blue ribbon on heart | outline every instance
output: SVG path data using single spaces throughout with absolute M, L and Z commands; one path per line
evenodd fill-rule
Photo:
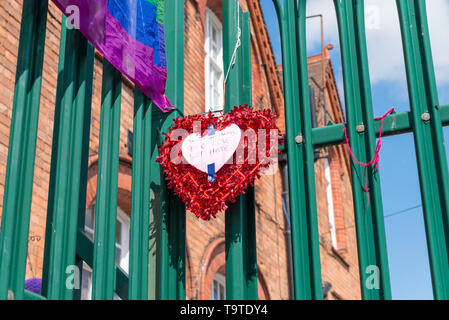
M 212 164 L 208 164 L 208 180 L 209 182 L 213 182 L 216 180 L 215 177 L 215 163 L 210 163 Z M 210 125 L 208 128 L 208 134 L 209 136 L 213 136 L 215 133 L 215 127 L 214 125 Z

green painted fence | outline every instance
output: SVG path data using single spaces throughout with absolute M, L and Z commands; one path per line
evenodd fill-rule
M 430 261 L 435 299 L 449 299 L 448 272 L 449 225 L 448 208 L 448 172 L 441 126 L 447 125 L 447 106 L 439 106 L 427 23 L 425 0 L 397 0 L 411 106 L 411 112 L 392 115 L 385 120 L 385 136 L 410 132 L 414 134 Z M 313 173 L 306 172 L 314 167 L 309 155 L 313 147 L 321 147 L 344 143 L 344 124 L 337 124 L 311 130 L 307 106 L 307 59 L 305 47 L 305 12 L 306 0 L 288 1 L 273 0 L 277 12 L 281 32 L 284 73 L 288 161 L 289 159 L 290 199 L 292 226 L 295 290 L 296 299 L 320 298 L 321 280 L 318 271 L 319 255 L 316 218 L 315 194 L 309 190 L 314 183 Z M 364 0 L 334 0 L 341 46 L 348 134 L 355 157 L 365 163 L 373 158 L 380 122 L 373 119 L 373 115 L 364 21 Z M 353 192 L 362 295 L 363 299 L 391 299 L 391 294 L 379 175 L 375 171 L 368 175 L 369 202 L 364 195 L 363 167 L 352 165 Z M 368 266 L 378 266 L 380 274 L 380 289 L 370 289 L 365 285 L 371 273 L 366 272 Z M 366 130 L 359 134 L 355 128 L 363 124 Z
M 178 110 L 163 114 L 136 88 L 134 96 L 134 122 L 129 277 L 115 266 L 115 244 L 121 91 L 122 75 L 104 59 L 96 211 L 95 242 L 84 234 L 93 73 L 94 49 L 77 30 L 67 30 L 64 18 L 61 36 L 45 241 L 42 295 L 36 295 L 24 289 L 30 213 L 48 1 L 24 0 L 4 198 L 0 235 L 0 299 L 80 299 L 80 290 L 67 288 L 67 266 L 87 264 L 93 269 L 92 299 L 113 299 L 114 292 L 123 299 L 185 299 L 186 249 L 185 206 L 167 188 L 159 166 L 156 162 L 157 148 L 174 117 L 182 116 L 184 105 L 184 2 L 176 0 L 166 0 L 166 42 L 168 71 L 167 94 Z M 343 123 L 312 129 L 310 110 L 307 64 L 305 0 L 287 1 L 273 0 L 279 20 L 282 42 L 291 224 L 295 299 L 322 299 L 313 149 L 344 143 Z M 439 106 L 426 17 L 425 0 L 397 0 L 412 111 L 389 116 L 384 123 L 384 137 L 409 132 L 414 134 L 435 299 L 449 299 L 449 179 L 441 126 L 449 125 L 449 106 Z M 365 162 L 373 157 L 380 124 L 373 116 L 364 21 L 364 0 L 334 0 L 339 29 L 343 67 L 348 133 L 355 156 Z M 368 175 L 369 201 L 364 198 L 363 168 L 352 166 L 353 192 L 362 293 L 363 299 L 391 299 L 391 294 L 379 176 L 377 172 Z M 226 213 L 226 278 L 228 299 L 257 299 L 257 259 L 254 199 L 254 189 L 250 188 Z M 235 105 L 251 104 L 251 54 L 249 13 L 243 13 L 236 0 L 223 0 L 224 67 L 231 70 L 226 84 L 225 113 Z M 380 269 L 380 288 L 370 290 L 364 285 L 367 278 L 366 268 L 374 265 Z M 241 31 L 241 44 L 235 64 L 229 64 L 238 38 L 237 25 Z M 365 132 L 359 133 L 355 127 L 365 125 Z

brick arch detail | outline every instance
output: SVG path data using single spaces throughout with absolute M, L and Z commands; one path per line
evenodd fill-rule
M 196 3 L 200 17 L 202 24 L 202 25 L 204 29 L 205 21 L 205 10 L 207 2 L 207 0 L 194 0 L 195 4 Z
M 131 201 L 132 179 L 132 158 L 124 155 L 120 155 L 119 160 L 118 185 L 118 189 L 117 204 L 123 211 L 130 215 L 131 211 Z M 98 156 L 94 156 L 89 159 L 88 174 L 87 186 L 86 203 L 86 209 L 96 201 L 97 188 Z
M 205 18 L 206 6 L 210 9 L 216 14 L 220 21 L 222 21 L 222 1 L 218 0 L 193 0 L 194 3 L 196 3 L 202 24 L 202 25 L 204 29 L 205 23 Z M 243 7 L 241 8 L 246 8 L 246 6 L 242 6 L 242 3 L 239 4 Z
M 205 251 L 200 271 L 200 280 L 198 298 L 200 300 L 210 300 L 212 283 L 214 276 L 218 272 L 224 275 L 226 271 L 225 268 L 226 261 L 225 254 L 225 237 L 220 237 L 209 244 Z M 258 295 L 260 300 L 269 300 L 269 292 L 266 284 L 265 277 L 258 267 Z
M 210 300 L 211 294 L 211 288 L 214 275 L 218 272 L 225 274 L 225 239 L 222 237 L 211 242 L 206 249 L 204 253 L 203 260 L 200 270 L 200 275 L 199 292 L 198 296 L 199 300 Z

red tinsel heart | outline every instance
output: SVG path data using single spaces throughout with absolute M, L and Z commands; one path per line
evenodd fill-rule
M 244 194 L 249 185 L 254 186 L 254 178 L 260 178 L 262 171 L 270 166 L 270 162 L 268 158 L 273 152 L 280 153 L 278 146 L 284 143 L 275 122 L 275 115 L 269 110 L 254 111 L 248 106 L 235 107 L 231 112 L 218 117 L 210 113 L 205 115 L 196 115 L 174 119 L 174 126 L 165 134 L 165 142 L 159 146 L 159 156 L 157 160 L 161 165 L 166 177 L 168 187 L 178 195 L 186 205 L 187 209 L 204 220 L 209 220 L 219 212 L 228 209 L 226 202 L 234 203 L 240 194 Z M 226 164 L 216 173 L 214 182 L 209 182 L 207 173 L 201 171 L 186 162 L 183 157 L 181 148 L 183 139 L 194 132 L 194 125 L 201 127 L 201 133 L 206 134 L 209 126 L 214 125 L 218 132 L 232 124 L 236 124 L 242 131 L 241 143 L 244 148 L 244 152 L 234 153 L 232 164 Z M 259 159 L 259 142 L 261 138 L 266 138 L 266 159 Z M 245 137 L 245 131 L 253 129 L 258 140 L 251 144 Z M 275 143 L 273 143 L 273 132 L 276 132 Z M 255 150 L 257 160 L 251 156 Z M 261 132 L 266 137 L 261 136 Z M 249 157 L 253 161 L 248 161 Z

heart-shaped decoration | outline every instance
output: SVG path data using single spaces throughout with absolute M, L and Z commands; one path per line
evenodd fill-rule
M 254 179 L 260 177 L 263 170 L 267 169 L 277 158 L 279 152 L 279 145 L 284 142 L 275 123 L 276 115 L 269 110 L 254 111 L 248 106 L 236 107 L 230 112 L 218 117 L 210 113 L 205 115 L 197 115 L 174 119 L 174 125 L 165 136 L 165 142 L 159 146 L 159 156 L 157 160 L 161 165 L 166 177 L 168 187 L 183 200 L 188 210 L 204 220 L 209 220 L 219 212 L 227 209 L 227 203 L 233 203 L 239 195 L 244 193 L 249 185 L 254 185 Z
M 213 133 L 209 133 L 205 136 L 199 133 L 193 133 L 185 138 L 182 144 L 182 154 L 188 163 L 201 171 L 208 173 L 209 169 L 208 168 L 212 163 L 214 166 L 215 172 L 218 172 L 223 166 L 233 155 L 239 145 L 241 137 L 241 129 L 236 125 L 231 123 L 231 125 L 220 131 L 213 130 Z

